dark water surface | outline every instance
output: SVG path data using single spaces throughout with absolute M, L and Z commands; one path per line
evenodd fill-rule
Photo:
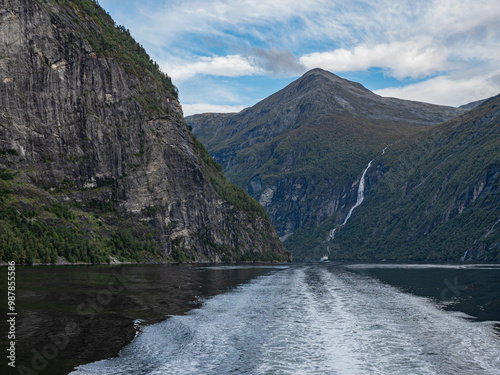
M 457 266 L 304 264 L 290 266 L 267 275 L 257 277 L 249 283 L 209 299 L 199 309 L 144 328 L 143 332 L 115 358 L 78 367 L 74 375 L 137 374 L 159 375 L 164 374 L 361 374 L 400 375 L 433 374 L 500 374 L 500 341 L 493 322 L 485 319 L 498 316 L 496 305 L 499 296 L 498 267 Z M 483 319 L 475 319 L 470 314 L 475 313 Z
M 431 298 L 443 308 L 450 311 L 461 311 L 480 321 L 500 321 L 500 265 L 484 264 L 355 264 L 346 267 L 348 269 L 375 277 L 385 283 L 398 287 L 403 291 L 417 295 Z
M 55 375 L 69 373 L 75 366 L 116 355 L 122 347 L 133 339 L 136 333 L 133 321 L 142 320 L 142 324 L 159 322 L 171 315 L 183 314 L 193 308 L 199 307 L 204 299 L 219 293 L 229 290 L 258 276 L 272 272 L 276 268 L 265 266 L 229 266 L 225 267 L 181 265 L 120 265 L 116 266 L 54 266 L 16 267 L 16 358 L 17 372 L 7 366 L 6 350 L 8 346 L 6 336 L 9 328 L 6 322 L 7 304 L 7 267 L 0 267 L 0 302 L 2 317 L 0 324 L 0 345 L 2 352 L 0 359 L 0 374 L 34 373 Z
M 500 265 L 350 264 L 322 263 L 267 266 L 81 266 L 17 268 L 18 325 L 17 362 L 29 368 L 46 365 L 40 373 L 65 374 L 81 363 L 75 374 L 149 374 L 382 374 L 500 374 L 500 338 L 497 324 L 500 320 Z M 97 360 L 111 356 L 132 339 L 132 343 L 122 349 L 119 357 L 101 361 Z M 49 351 L 55 342 L 65 347 L 55 353 Z M 141 332 L 137 337 L 133 322 L 138 319 Z M 2 291 L 1 304 L 6 307 L 6 292 Z M 6 279 L 6 270 L 4 266 L 0 271 L 0 277 Z M 0 325 L 3 332 L 7 332 L 7 325 Z M 40 352 L 46 357 L 35 357 Z

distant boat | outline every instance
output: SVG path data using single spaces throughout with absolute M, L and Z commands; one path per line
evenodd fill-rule
M 319 261 L 324 262 L 328 262 L 328 256 L 325 255 L 319 259 L 321 260 Z

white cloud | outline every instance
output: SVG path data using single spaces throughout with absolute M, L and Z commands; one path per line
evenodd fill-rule
M 477 90 L 488 90 L 492 95 L 498 87 L 486 79 L 500 64 L 500 2 L 496 0 L 425 0 L 419 1 L 381 0 L 279 0 L 184 0 L 180 1 L 164 0 L 121 0 L 119 23 L 125 24 L 147 49 L 173 79 L 175 83 L 196 83 L 202 89 L 201 79 L 205 77 L 233 77 L 259 75 L 294 77 L 302 72 L 302 65 L 306 68 L 322 67 L 335 73 L 365 71 L 375 67 L 383 69 L 384 74 L 404 82 L 404 78 L 422 79 L 443 75 L 411 86 L 385 89 L 389 95 L 448 104 L 462 104 L 466 97 L 478 98 Z M 194 90 L 184 99 L 189 103 L 203 101 Z M 231 96 L 226 101 L 220 96 L 220 103 L 237 104 Z M 99 0 L 104 6 L 116 4 L 115 0 Z M 213 79 L 210 89 L 217 85 Z
M 173 4 L 169 2 L 157 9 L 139 7 L 148 20 L 141 27 L 142 32 L 147 33 L 154 44 L 169 46 L 181 37 L 187 38 L 186 49 L 205 40 L 209 44 L 224 41 L 228 50 L 242 49 L 237 53 L 203 58 L 192 63 L 169 64 L 167 72 L 176 79 L 187 79 L 199 73 L 234 77 L 257 74 L 274 74 L 278 71 L 285 75 L 294 75 L 301 70 L 287 60 L 283 66 L 259 66 L 256 51 L 267 51 L 268 55 L 276 48 L 296 55 L 311 42 L 317 45 L 316 51 L 305 53 L 298 62 L 308 68 L 320 67 L 339 73 L 348 71 L 365 70 L 374 67 L 384 68 L 387 74 L 399 79 L 407 77 L 421 78 L 452 69 L 457 63 L 477 58 L 480 49 L 494 51 L 500 40 L 498 22 L 500 15 L 500 3 L 496 0 L 441 0 L 414 2 L 402 2 L 394 0 L 357 1 L 346 4 L 342 1 L 312 0 L 284 0 L 266 1 L 244 0 L 224 0 L 214 1 L 187 0 Z M 482 54 L 480 59 L 488 59 L 488 54 Z M 253 48 L 257 42 L 265 47 Z
M 421 82 L 403 87 L 387 88 L 375 91 L 376 94 L 386 97 L 395 97 L 403 99 L 419 101 L 443 105 L 458 106 L 500 94 L 500 71 L 483 76 L 477 76 L 465 78 L 461 78 L 446 76 L 442 76 L 434 78 Z
M 447 66 L 447 49 L 434 47 L 432 38 L 425 37 L 419 39 L 402 42 L 394 42 L 387 44 L 380 44 L 370 47 L 364 45 L 355 47 L 353 50 L 341 49 L 337 49 L 331 52 L 313 53 L 302 56 L 299 61 L 305 66 L 310 69 L 318 67 L 336 72 L 356 71 L 368 69 L 372 67 L 384 68 L 393 76 L 397 78 L 403 78 L 410 77 L 415 78 L 424 77 L 439 71 L 444 70 Z
M 263 72 L 256 64 L 250 61 L 250 59 L 237 55 L 231 55 L 227 56 L 199 57 L 197 62 L 170 64 L 165 62 L 160 63 L 162 70 L 166 71 L 172 78 L 176 82 L 181 82 L 193 77 L 198 74 L 230 77 L 245 76 L 249 75 L 262 74 Z
M 257 25 L 264 24 L 271 20 L 275 22 L 282 22 L 302 14 L 308 14 L 317 9 L 323 8 L 328 2 L 327 0 L 275 0 L 271 1 L 253 0 L 220 0 L 216 1 L 196 0 L 186 0 L 178 2 L 164 1 L 162 6 L 153 8 L 144 4 L 139 6 L 140 12 L 151 21 L 145 28 L 153 27 L 159 30 L 173 34 L 179 32 L 211 32 L 220 33 L 229 25 L 240 27 L 246 24 Z
M 245 106 L 218 105 L 209 104 L 203 103 L 199 103 L 195 104 L 186 104 L 182 105 L 184 116 L 187 116 L 195 114 L 204 113 L 224 113 L 239 112 L 245 108 Z
M 435 0 L 430 3 L 422 17 L 425 22 L 422 26 L 422 30 L 427 30 L 427 32 L 437 35 L 441 34 L 447 36 L 459 33 L 467 33 L 477 28 L 496 29 L 498 33 L 498 21 L 500 17 L 500 3 L 496 0 L 464 0 L 460 1 L 454 0 Z

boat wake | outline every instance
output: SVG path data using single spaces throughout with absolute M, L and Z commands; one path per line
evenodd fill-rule
M 473 322 L 464 314 L 444 311 L 435 303 L 425 298 L 410 295 L 370 277 L 334 266 L 290 267 L 256 279 L 229 292 L 207 300 L 202 307 L 183 316 L 174 316 L 163 322 L 143 328 L 143 332 L 128 346 L 124 348 L 118 357 L 78 367 L 73 375 L 138 374 L 273 374 L 405 374 L 500 374 L 500 341 L 495 335 L 492 322 Z

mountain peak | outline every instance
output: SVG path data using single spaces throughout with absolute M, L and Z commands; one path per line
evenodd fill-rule
M 293 108 L 302 112 L 315 113 L 316 116 L 328 115 L 334 113 L 350 113 L 355 116 L 361 116 L 375 120 L 387 120 L 426 125 L 436 124 L 463 113 L 465 109 L 461 109 L 399 99 L 382 97 L 372 92 L 359 83 L 348 80 L 320 68 L 316 68 L 307 72 L 302 76 L 281 90 L 260 102 L 253 107 L 245 110 L 246 114 L 259 112 L 263 114 L 272 113 L 281 113 L 285 110 Z
M 357 105 L 351 105 L 350 103 L 364 102 L 371 101 L 377 101 L 380 97 L 358 83 L 350 81 L 323 69 L 316 68 L 307 72 L 284 88 L 258 103 L 252 108 L 257 111 L 261 111 L 265 113 L 277 111 L 277 107 L 295 107 L 300 106 L 315 112 L 330 111 L 332 105 L 339 111 L 363 112 L 362 108 Z
M 425 130 L 427 125 L 434 125 L 463 113 L 463 109 L 453 108 L 378 96 L 357 83 L 342 78 L 322 69 L 313 69 L 278 92 L 237 114 L 229 114 L 223 117 L 211 115 L 187 117 L 187 121 L 197 136 L 222 166 L 226 175 L 234 182 L 245 189 L 263 205 L 281 237 L 298 258 L 322 241 L 327 234 L 324 228 L 333 228 L 332 223 L 342 223 L 357 198 L 357 186 L 369 160 L 379 155 L 386 146 Z M 371 188 L 378 178 L 372 175 L 367 181 L 367 189 Z M 323 246 L 318 252 L 326 250 Z
M 333 83 L 339 85 L 345 89 L 354 89 L 358 91 L 360 90 L 366 93 L 374 94 L 369 90 L 359 83 L 345 79 L 329 71 L 319 68 L 315 68 L 305 73 L 301 78 L 300 77 L 297 81 L 305 80 L 313 78 L 313 79 L 317 79 L 326 84 Z
M 302 77 L 305 77 L 314 75 L 318 75 L 328 77 L 334 77 L 341 80 L 342 78 L 335 74 L 329 71 L 319 68 L 314 68 L 304 73 Z

